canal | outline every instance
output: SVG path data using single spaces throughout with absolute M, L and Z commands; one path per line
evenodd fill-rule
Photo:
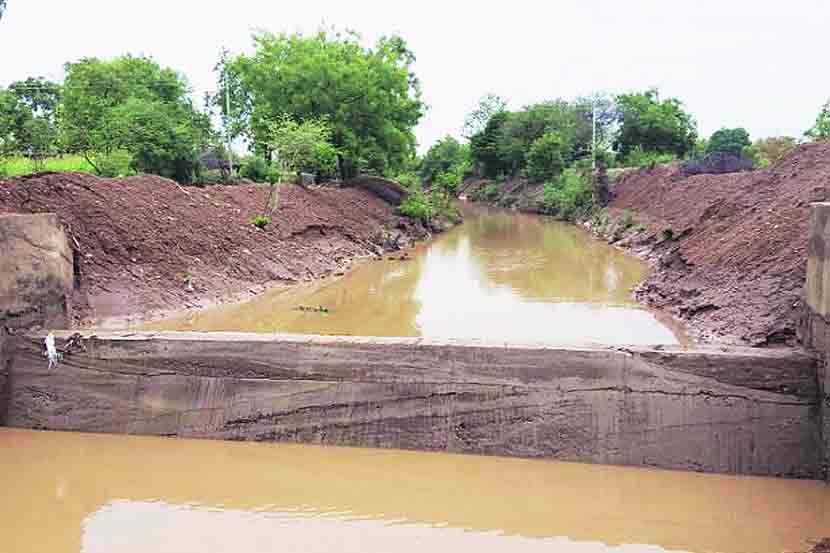
M 624 553 L 684 551 L 694 553 L 772 553 L 808 551 L 811 540 L 830 535 L 830 486 L 816 481 L 730 476 L 492 457 L 279 444 L 243 443 L 51 432 L 0 428 L 0 551 L 15 553 L 126 553 L 335 552 L 350 553 L 448 551 Z M 363 263 L 344 276 L 273 291 L 250 302 L 193 313 L 151 325 L 154 329 L 452 338 L 556 344 L 688 344 L 682 329 L 633 301 L 631 291 L 649 273 L 646 264 L 592 238 L 580 228 L 534 216 L 466 206 L 466 223 L 410 251 Z
M 728 476 L 487 457 L 288 445 L 198 441 L 0 429 L 0 551 L 15 553 L 313 553 L 322 552 L 363 553 L 446 551 L 625 553 L 675 551 L 737 553 L 776 553 L 807 550 L 809 539 L 828 534 L 830 527 L 830 487 L 818 482 Z
M 646 263 L 593 238 L 581 228 L 542 217 L 464 204 L 465 223 L 409 252 L 386 257 L 383 261 L 364 263 L 344 276 L 273 291 L 247 303 L 197 312 L 148 327 L 159 330 L 240 331 L 376 336 L 420 336 L 428 338 L 453 338 L 503 342 L 537 342 L 553 344 L 674 344 L 687 342 L 682 330 L 668 319 L 658 317 L 632 299 L 632 289 L 649 273 Z

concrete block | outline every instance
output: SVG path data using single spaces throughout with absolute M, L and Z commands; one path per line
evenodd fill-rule
M 12 328 L 24 328 L 37 326 L 53 328 L 68 328 L 71 322 L 71 297 L 74 283 L 73 254 L 66 235 L 55 214 L 12 214 L 0 216 L 0 318 L 0 325 Z

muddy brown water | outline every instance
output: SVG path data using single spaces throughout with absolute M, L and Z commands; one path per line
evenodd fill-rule
M 806 550 L 809 540 L 830 531 L 830 487 L 819 482 L 728 476 L 487 457 L 289 445 L 198 441 L 0 429 L 0 551 L 11 553 L 213 553 L 447 551 L 663 552 L 668 551 L 758 553 Z
M 240 331 L 379 336 L 413 336 L 563 344 L 673 344 L 689 342 L 680 328 L 633 301 L 632 290 L 648 273 L 647 264 L 594 239 L 581 228 L 541 217 L 466 205 L 464 224 L 407 253 L 407 260 L 391 259 L 363 264 L 343 277 L 274 291 L 247 303 L 202 311 L 149 326 L 159 330 Z

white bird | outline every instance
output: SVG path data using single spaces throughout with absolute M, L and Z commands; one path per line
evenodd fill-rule
M 56 348 L 55 343 L 55 338 L 53 334 L 49 333 L 45 339 L 46 352 L 44 354 L 48 359 L 48 369 L 51 370 L 57 366 L 60 360 L 60 355 Z

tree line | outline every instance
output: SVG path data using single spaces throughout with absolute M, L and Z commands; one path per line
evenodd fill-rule
M 283 171 L 307 171 L 323 176 L 349 178 L 361 173 L 397 174 L 416 156 L 414 128 L 425 111 L 419 82 L 412 69 L 415 57 L 400 36 L 383 37 L 371 47 L 362 46 L 359 35 L 326 30 L 313 35 L 257 33 L 252 54 L 232 56 L 222 51 L 217 64 L 218 90 L 206 95 L 203 105 L 196 105 L 184 75 L 149 58 L 126 55 L 110 60 L 91 58 L 65 64 L 65 79 L 61 84 L 33 77 L 0 89 L 0 156 L 23 155 L 36 161 L 60 154 L 80 154 L 97 175 L 115 176 L 139 172 L 159 174 L 186 183 L 200 180 L 206 165 L 221 170 L 228 179 L 231 165 L 242 175 L 262 182 Z M 236 160 L 225 145 L 239 139 L 245 140 L 252 155 Z
M 613 95 L 601 94 L 569 100 L 558 99 L 536 103 L 515 111 L 508 110 L 506 100 L 492 94 L 484 96 L 465 120 L 463 128 L 464 142 L 448 136 L 434 144 L 419 163 L 419 176 L 424 181 L 455 190 L 463 179 L 474 176 L 499 181 L 519 177 L 544 185 L 545 210 L 573 217 L 591 206 L 591 174 L 598 164 L 608 168 L 650 166 L 684 159 L 690 173 L 738 170 L 766 167 L 778 160 L 804 140 L 830 140 L 830 100 L 821 110 L 814 125 L 800 138 L 785 136 L 761 139 L 753 142 L 745 128 L 722 128 L 707 138 L 700 137 L 695 120 L 678 98 L 661 98 L 657 89 Z M 498 186 L 476 188 L 477 199 L 494 200 L 498 195 Z
M 422 158 L 417 156 L 414 129 L 427 108 L 421 98 L 421 85 L 413 69 L 415 56 L 402 38 L 390 35 L 367 47 L 356 33 L 325 30 L 310 35 L 255 33 L 252 54 L 233 55 L 221 51 L 216 65 L 217 89 L 196 104 L 184 74 L 148 58 L 127 55 L 107 60 L 89 58 L 65 64 L 65 79 L 59 84 L 35 76 L 0 89 L 0 156 L 27 156 L 36 164 L 47 157 L 70 153 L 81 157 L 93 172 L 106 176 L 153 172 L 185 183 L 205 181 L 207 172 L 219 173 L 219 180 L 230 181 L 238 175 L 260 182 L 280 180 L 286 172 L 345 179 L 367 173 L 434 185 L 452 195 L 465 177 L 478 176 L 495 180 L 521 176 L 535 182 L 549 183 L 553 191 L 600 162 L 607 167 L 638 166 L 716 154 L 740 155 L 756 167 L 772 163 L 803 139 L 830 139 L 830 101 L 825 105 L 804 138 L 778 137 L 752 142 L 745 129 L 721 129 L 706 139 L 699 137 L 695 120 L 678 98 L 661 98 L 656 90 L 545 101 L 511 111 L 499 96 L 486 95 L 466 118 L 462 140 L 449 137 L 436 142 Z M 227 149 L 228 142 L 244 140 L 251 154 L 241 159 Z

